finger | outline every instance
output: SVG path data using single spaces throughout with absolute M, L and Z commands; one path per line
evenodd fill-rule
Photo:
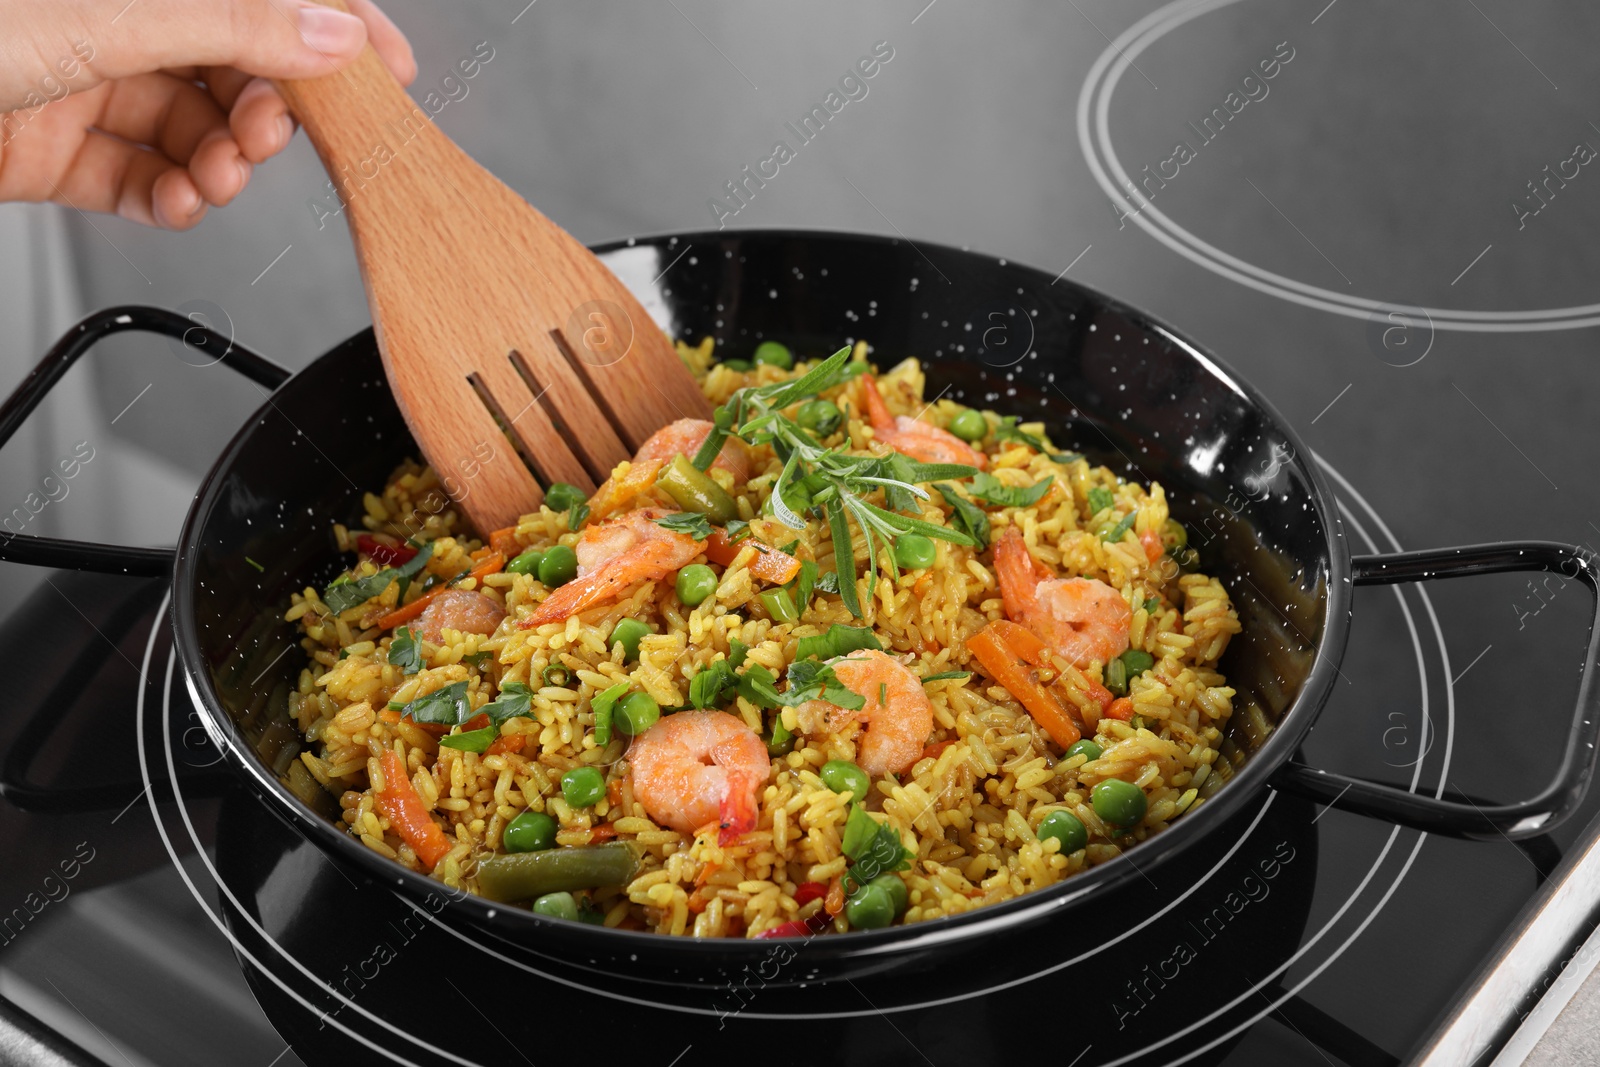
M 403 86 L 410 86 L 416 77 L 417 66 L 413 51 L 407 38 L 382 10 L 371 0 L 346 0 L 351 12 L 361 18 L 366 25 L 369 42 Z
M 200 70 L 198 79 L 204 83 L 206 88 L 224 111 L 231 111 L 245 87 L 253 80 L 254 76 L 232 67 L 208 67 Z
M 217 132 L 228 133 L 228 117 L 207 91 L 191 83 L 166 74 L 154 73 L 120 79 L 111 85 L 104 110 L 95 125 L 100 129 L 122 139 L 155 147 L 177 164 L 187 164 L 202 139 Z
M 137 18 L 125 18 L 112 25 L 93 64 L 93 73 L 103 80 L 187 65 L 236 67 L 256 76 L 296 79 L 322 76 L 353 61 L 367 42 L 366 23 L 359 17 L 306 0 L 235 0 L 223 5 L 210 0 L 141 0 Z
M 283 150 L 292 138 L 296 125 L 283 98 L 266 79 L 255 79 L 246 85 L 238 97 L 229 116 L 229 127 L 244 159 L 257 165 Z
M 155 148 L 168 159 L 187 168 L 194 186 L 209 204 L 225 207 L 244 189 L 253 171 L 252 161 L 244 156 L 231 131 L 230 121 L 209 93 L 193 84 L 165 74 L 150 74 L 121 79 L 113 84 L 97 128 L 116 137 Z
M 155 150 L 93 132 L 89 133 L 70 170 L 62 177 L 51 198 L 88 212 L 113 213 L 134 222 L 177 230 L 189 229 L 203 218 L 207 206 L 185 169 Z

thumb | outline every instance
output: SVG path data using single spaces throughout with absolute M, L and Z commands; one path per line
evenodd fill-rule
M 117 21 L 116 32 L 96 58 L 95 71 L 103 80 L 168 68 L 195 66 L 231 66 L 253 75 L 270 78 L 297 79 L 324 76 L 356 59 L 367 42 L 367 30 L 362 20 L 349 12 L 309 0 L 146 0 Z

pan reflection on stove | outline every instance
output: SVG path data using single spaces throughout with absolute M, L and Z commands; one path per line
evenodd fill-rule
M 1060 1046 L 1066 1061 L 1092 1045 L 1080 1067 L 1133 1057 L 1185 1027 L 1194 1031 L 1163 1049 L 1168 1059 L 1231 1030 L 1262 1005 L 1241 994 L 1297 951 L 1305 935 L 1317 871 L 1315 808 L 1283 794 L 1267 793 L 1257 810 L 1241 812 L 1217 830 L 1217 848 L 1192 850 L 1147 871 L 1097 913 L 1065 912 L 1059 921 L 971 946 L 955 943 L 921 970 L 843 982 L 806 983 L 804 944 L 776 947 L 763 972 L 734 989 L 707 987 L 686 973 L 678 986 L 551 960 L 454 920 L 443 890 L 432 905 L 413 904 L 377 885 L 358 885 L 258 802 L 238 794 L 223 802 L 217 838 L 217 874 L 249 914 L 227 909 L 228 928 L 244 950 L 275 972 L 270 977 L 247 965 L 247 979 L 276 1027 L 309 1065 L 372 1056 L 347 1030 L 413 1063 L 446 1062 L 445 1050 L 470 1062 L 507 1062 L 505 1046 L 543 1062 L 563 1051 L 592 1052 L 597 1041 L 660 1047 L 662 1063 L 692 1044 L 696 1058 L 730 1056 L 758 1039 L 781 1062 L 813 1060 L 820 1048 L 848 1048 L 853 1058 L 898 1062 L 915 1048 L 930 1050 L 940 1062 L 959 1056 L 987 1063 L 1021 1019 L 1057 1020 L 1070 1004 L 1070 1035 Z M 1224 1039 L 1195 1062 L 1218 1063 L 1238 1039 Z M 279 950 L 310 971 L 311 980 L 283 962 Z M 570 1022 L 602 1018 L 604 1028 Z M 1302 1015 L 1316 1010 L 1291 1000 Z

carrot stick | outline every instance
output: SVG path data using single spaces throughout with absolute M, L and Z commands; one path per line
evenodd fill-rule
M 1124 721 L 1130 721 L 1134 714 L 1134 705 L 1130 698 L 1122 697 L 1113 700 L 1104 713 L 1108 717 Z
M 1018 624 L 1002 620 L 991 624 L 968 639 L 966 645 L 986 671 L 1020 702 L 1053 740 L 1064 748 L 1078 741 L 1082 734 L 1069 710 L 1055 693 L 1039 681 L 1037 665 L 1043 661 L 1044 646 L 1037 636 Z
M 1160 560 L 1165 550 L 1158 533 L 1152 530 L 1147 530 L 1138 536 L 1149 563 L 1153 565 Z
M 379 758 L 386 787 L 374 796 L 379 810 L 403 841 L 411 847 L 429 872 L 453 847 L 449 837 L 424 807 L 407 774 L 403 760 L 391 749 L 385 749 Z
M 731 565 L 741 549 L 747 545 L 757 550 L 759 554 L 749 565 L 750 572 L 756 577 L 773 584 L 783 585 L 792 580 L 799 571 L 801 565 L 799 560 L 775 548 L 753 540 L 746 540 L 736 543 L 732 542 L 723 530 L 714 528 L 706 544 L 705 553 L 711 561 L 723 566 Z
M 390 629 L 419 616 L 433 600 L 449 587 L 441 586 L 419 597 L 414 601 L 378 618 L 375 623 L 382 629 Z M 469 576 L 480 582 L 490 574 L 498 572 L 505 566 L 506 558 L 502 552 L 490 551 L 471 571 Z
M 521 752 L 526 742 L 526 735 L 520 734 L 513 735 L 501 735 L 492 742 L 485 751 L 485 755 L 495 755 L 508 752 Z
M 514 558 L 518 553 L 520 545 L 515 536 L 515 527 L 508 527 L 491 532 L 489 543 L 492 550 L 500 553 L 508 559 Z

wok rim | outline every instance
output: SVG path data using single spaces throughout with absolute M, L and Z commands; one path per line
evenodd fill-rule
M 911 248 L 1033 274 L 1042 282 L 1063 287 L 1173 344 L 1243 398 L 1294 450 L 1293 462 L 1309 484 L 1308 502 L 1321 521 L 1328 566 L 1322 637 L 1312 644 L 1312 662 L 1299 692 L 1280 715 L 1271 735 L 1224 786 L 1196 811 L 1129 851 L 1139 854 L 1138 866 L 1124 855 L 1048 887 L 962 913 L 902 926 L 797 939 L 695 938 L 565 923 L 448 887 L 372 851 L 294 796 L 253 752 L 217 694 L 201 648 L 194 608 L 200 550 L 208 520 L 239 456 L 262 421 L 303 376 L 347 349 L 377 345 L 370 326 L 333 346 L 283 382 L 246 419 L 202 480 L 180 532 L 173 572 L 172 617 L 175 643 L 191 698 L 230 765 L 259 799 L 337 862 L 353 865 L 379 884 L 393 883 L 413 898 L 444 895 L 466 920 L 520 946 L 527 942 L 514 931 L 549 933 L 553 950 L 570 937 L 605 955 L 646 953 L 680 959 L 685 967 L 713 956 L 736 965 L 761 958 L 779 944 L 801 945 L 806 960 L 857 959 L 923 952 L 1046 919 L 1052 912 L 1082 905 L 1197 844 L 1270 785 L 1270 776 L 1291 758 L 1327 701 L 1348 639 L 1352 599 L 1351 560 L 1335 498 L 1309 449 L 1274 406 L 1252 385 L 1207 348 L 1163 320 L 1102 291 L 1017 260 L 931 242 L 818 228 L 785 227 L 665 232 L 614 240 L 590 247 L 600 257 L 631 248 L 747 241 L 816 241 Z

